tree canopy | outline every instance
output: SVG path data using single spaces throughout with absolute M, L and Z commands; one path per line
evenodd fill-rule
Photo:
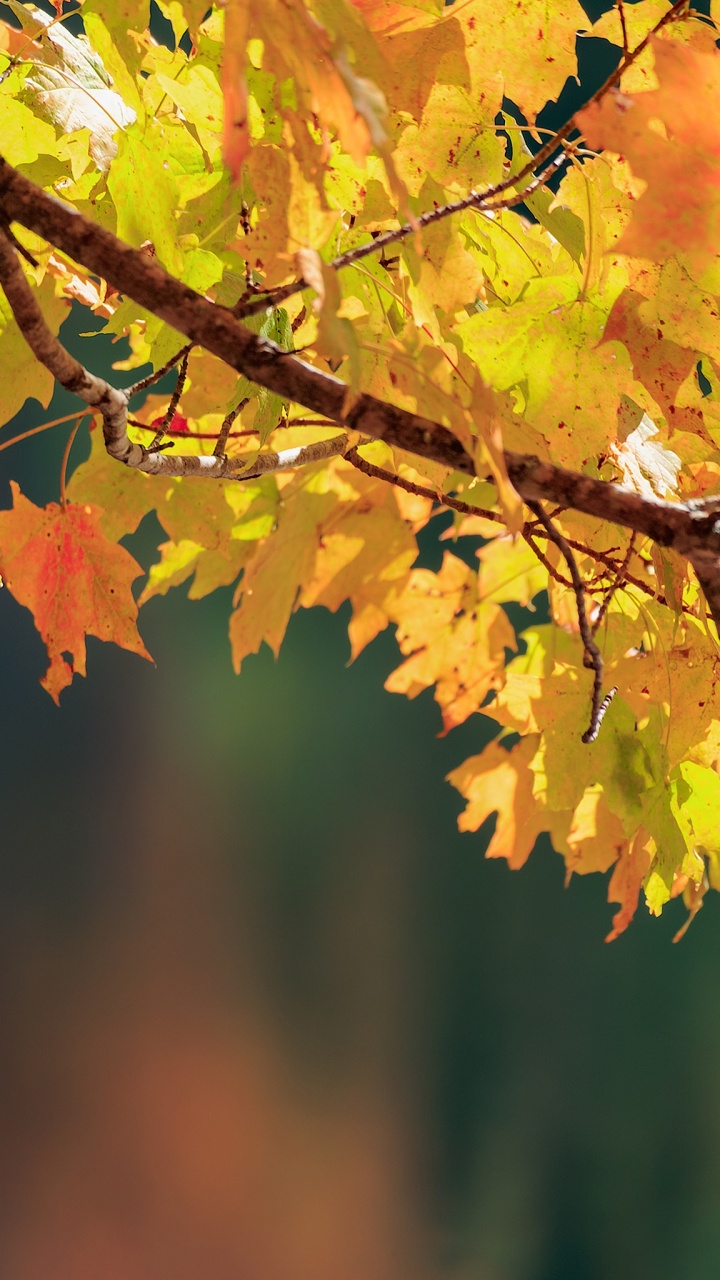
M 0 570 L 6 588 L 31 611 L 50 658 L 42 683 L 54 700 L 86 668 L 85 637 L 106 639 L 147 658 L 136 619 L 144 602 L 188 581 L 191 599 L 236 583 L 229 632 L 235 669 L 266 642 L 277 655 L 294 609 L 349 604 L 351 657 L 393 625 L 402 660 L 385 687 L 412 698 L 432 687 L 446 732 L 479 713 L 497 725 L 495 740 L 449 775 L 466 804 L 459 826 L 473 832 L 497 814 L 487 854 L 520 868 L 543 831 L 566 861 L 567 875 L 609 871 L 613 939 L 629 924 L 643 889 L 651 913 L 682 893 L 691 919 L 720 878 L 720 59 L 713 19 L 680 0 L 619 1 L 593 22 L 576 0 L 492 6 L 478 0 L 232 0 L 208 11 L 204 0 L 157 0 L 170 37 L 162 44 L 151 33 L 148 0 L 87 0 L 66 14 L 4 0 L 8 20 L 0 25 L 0 421 L 9 423 L 31 396 L 48 408 L 56 380 L 86 405 L 71 417 L 56 502 L 40 509 L 13 484 L 13 508 L 0 512 Z M 81 365 L 57 336 L 73 302 L 130 347 L 113 386 L 93 372 L 93 335 Z M 578 48 L 592 35 L 613 53 L 611 75 L 559 129 L 537 123 L 578 73 Z M 167 535 L 137 601 L 131 586 L 142 570 L 121 542 L 152 511 Z M 418 533 L 444 542 L 438 572 L 418 565 Z M 91 428 L 91 456 L 71 472 L 69 452 L 80 426 Z M 515 630 L 516 605 L 537 610 L 546 597 L 550 620 Z M 1 451 L 29 433 L 0 438 Z

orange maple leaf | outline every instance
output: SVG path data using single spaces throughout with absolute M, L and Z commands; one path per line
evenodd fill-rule
M 638 905 L 640 890 L 652 860 L 652 854 L 648 847 L 648 835 L 644 828 L 640 827 L 632 843 L 617 861 L 608 888 L 608 902 L 619 904 L 619 909 L 613 917 L 611 932 L 605 937 L 606 942 L 614 941 L 631 923 Z
M 659 89 L 633 95 L 615 92 L 577 113 L 576 120 L 590 147 L 613 150 L 628 159 L 634 174 L 649 184 L 637 203 L 634 216 L 613 250 L 660 261 L 677 252 L 687 252 L 700 266 L 715 254 L 720 230 L 720 53 L 699 53 L 677 42 L 652 38 Z
M 496 742 L 490 743 L 481 754 L 471 758 L 447 775 L 447 779 L 467 801 L 467 807 L 457 820 L 460 831 L 477 831 L 492 813 L 498 814 L 495 831 L 486 851 L 486 858 L 505 858 L 511 869 L 518 869 L 524 865 L 541 833 L 550 829 L 554 815 L 546 813 L 539 804 L 533 788 L 535 776 L 529 765 L 537 750 L 539 739 L 537 735 L 528 735 L 509 751 Z
M 86 635 L 112 642 L 151 660 L 136 628 L 137 608 L 131 592 L 131 583 L 143 571 L 126 549 L 106 538 L 100 529 L 101 508 L 71 503 L 64 510 L 57 502 L 40 509 L 23 496 L 17 484 L 12 481 L 13 509 L 0 512 L 0 573 L 13 596 L 31 611 L 37 628 L 47 648 L 50 664 L 41 683 L 57 704 L 60 692 L 71 683 L 74 673 L 86 675 Z

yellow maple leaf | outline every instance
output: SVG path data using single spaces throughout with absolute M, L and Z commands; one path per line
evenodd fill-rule
M 407 587 L 392 607 L 392 618 L 398 623 L 397 640 L 402 653 L 408 655 L 406 661 L 390 675 L 385 685 L 389 691 L 403 693 L 412 699 L 426 688 L 435 685 L 435 697 L 442 710 L 444 732 L 459 724 L 480 707 L 490 690 L 500 688 L 504 680 L 505 649 L 516 647 L 514 632 L 505 612 L 496 604 L 478 600 L 477 577 L 469 567 L 447 552 L 438 575 L 423 569 L 412 571 Z
M 467 801 L 467 807 L 457 820 L 460 831 L 476 831 L 492 813 L 498 813 L 495 831 L 485 853 L 488 858 L 504 857 L 512 869 L 519 869 L 527 860 L 540 833 L 548 829 L 548 817 L 538 803 L 533 791 L 534 775 L 528 764 L 537 749 L 537 736 L 524 737 L 510 752 L 494 741 L 479 755 L 470 758 L 448 775 L 447 779 Z

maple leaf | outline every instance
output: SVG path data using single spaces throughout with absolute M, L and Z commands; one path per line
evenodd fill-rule
M 527 860 L 539 835 L 548 829 L 548 816 L 538 804 L 534 792 L 534 775 L 528 764 L 537 748 L 537 739 L 529 735 L 509 751 L 494 741 L 481 754 L 471 758 L 447 775 L 447 779 L 467 801 L 467 807 L 457 820 L 460 831 L 476 831 L 494 813 L 498 814 L 497 826 L 486 851 L 487 858 L 503 857 L 512 869 L 519 869 Z
M 682 250 L 700 267 L 714 255 L 720 229 L 720 53 L 699 53 L 686 45 L 653 37 L 651 41 L 660 88 L 632 95 L 615 92 L 577 113 L 576 120 L 590 147 L 618 151 L 628 159 L 635 174 L 647 183 L 647 189 L 639 200 L 632 220 L 616 247 L 619 251 L 660 261 Z
M 569 851 L 566 857 L 567 881 L 573 873 L 582 875 L 598 871 L 605 872 L 623 854 L 628 844 L 621 821 L 610 809 L 602 789 L 596 786 L 587 789 L 575 809 L 566 841 Z
M 668 722 L 664 735 L 670 768 L 689 758 L 710 766 L 720 760 L 720 748 L 714 738 L 707 735 L 709 728 L 720 719 L 720 660 L 716 646 L 699 620 L 684 613 L 680 619 L 650 602 L 646 618 L 654 643 L 648 642 L 649 652 L 640 657 L 636 654 L 624 657 L 613 667 L 613 676 L 639 720 L 645 721 L 652 708 L 659 709 Z
M 138 120 L 119 135 L 116 155 L 110 166 L 106 181 L 116 209 L 118 234 L 137 248 L 149 240 L 153 245 L 158 258 L 171 271 L 181 275 L 183 258 L 177 243 L 178 186 L 173 171 L 169 133 L 157 120 L 148 120 L 142 125 Z M 152 200 L 146 198 L 151 190 Z
M 677 404 L 680 389 L 697 362 L 697 352 L 665 335 L 666 325 L 664 315 L 662 327 L 645 319 L 648 304 L 641 293 L 627 288 L 616 300 L 608 317 L 603 336 L 603 342 L 619 341 L 627 348 L 633 364 L 635 376 L 652 395 L 671 429 L 706 434 L 702 414 L 696 407 Z
M 47 264 L 48 273 L 62 281 L 63 296 L 80 302 L 92 309 L 95 314 L 109 318 L 119 306 L 119 299 L 94 281 L 73 271 L 65 261 L 52 253 Z
M 257 652 L 264 639 L 277 656 L 301 586 L 310 579 L 321 535 L 321 525 L 334 503 L 334 495 L 315 491 L 312 486 L 302 482 L 294 491 L 283 495 L 283 502 L 279 512 L 277 532 L 265 541 L 246 569 L 234 600 L 235 608 L 230 621 L 230 638 L 235 669 L 239 672 L 245 656 Z
M 86 636 L 92 635 L 152 660 L 136 628 L 137 609 L 130 587 L 142 570 L 126 549 L 106 539 L 100 528 L 102 511 L 89 505 L 70 504 L 64 509 L 54 502 L 40 509 L 23 496 L 17 484 L 12 480 L 13 510 L 0 512 L 0 573 L 13 596 L 31 611 L 38 630 L 48 650 L 50 665 L 41 683 L 57 703 L 62 690 L 70 684 L 75 673 L 86 675 Z
M 37 8 L 6 0 L 14 15 L 28 34 L 40 41 L 35 53 L 33 70 L 26 83 L 34 90 L 41 112 L 68 134 L 84 127 L 90 129 L 90 151 L 99 168 L 105 173 L 117 152 L 117 144 L 112 135 L 136 121 L 136 113 L 111 86 L 111 81 L 99 55 L 85 39 L 76 36 Z
M 334 612 L 349 598 L 354 615 L 348 625 L 353 661 L 365 645 L 388 625 L 392 605 L 408 581 L 408 573 L 417 555 L 417 544 L 386 487 L 355 472 L 351 480 L 358 499 L 339 503 L 323 523 L 318 550 L 310 580 L 305 583 L 300 598 L 303 607 L 321 604 Z
M 442 15 L 445 0 L 352 0 L 353 5 L 362 13 L 370 28 L 374 31 L 394 32 L 432 25 L 434 19 Z
M 613 917 L 612 928 L 605 940 L 609 942 L 615 940 L 630 924 L 637 908 L 641 888 L 653 858 L 653 850 L 647 833 L 641 828 L 631 845 L 620 857 L 615 865 L 608 889 L 608 901 L 618 903 L 620 908 Z
M 385 686 L 390 692 L 401 692 L 412 698 L 431 685 L 436 684 L 435 697 L 441 707 L 445 732 L 464 721 L 474 711 L 478 710 L 490 690 L 500 688 L 504 680 L 505 650 L 516 648 L 514 631 L 505 613 L 498 605 L 478 599 L 477 576 L 459 559 L 446 552 L 439 575 L 420 568 L 412 572 L 406 588 L 392 606 L 391 615 L 398 625 L 397 640 L 402 653 L 411 655 L 387 679 Z

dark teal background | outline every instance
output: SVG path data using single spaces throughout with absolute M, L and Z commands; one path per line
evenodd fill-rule
M 383 692 L 383 681 L 398 659 L 392 635 L 384 635 L 349 669 L 345 618 L 317 610 L 294 617 L 279 662 L 265 649 L 234 677 L 227 638 L 230 591 L 190 604 L 180 590 L 143 608 L 140 629 L 157 666 L 90 639 L 87 680 L 76 679 L 58 710 L 37 683 L 46 663 L 29 614 L 0 591 L 0 813 L 0 1176 L 6 1239 L 48 1230 L 36 1187 L 49 1150 L 60 1151 L 53 1178 L 76 1166 L 76 1146 L 104 1129 L 83 1110 L 89 1082 L 104 1079 L 105 1058 L 94 1059 L 97 1027 L 105 1044 L 157 990 L 159 1026 L 176 996 L 220 1006 L 230 1026 L 246 1027 L 250 1007 L 271 1039 L 299 1098 L 329 1107 L 352 1078 L 386 1106 L 397 1136 L 426 1273 L 476 1280 L 714 1280 L 720 1271 L 720 911 L 714 894 L 680 946 L 670 945 L 684 910 L 674 902 L 658 922 L 641 909 L 630 931 L 610 947 L 602 942 L 612 916 L 601 876 L 563 886 L 563 862 L 543 841 L 519 875 L 483 859 L 485 838 L 456 833 L 460 800 L 443 776 L 487 740 L 482 716 L 438 740 L 439 714 L 429 693 L 412 702 Z M 0 454 L 0 505 L 7 506 L 10 474 L 38 504 L 56 499 L 65 427 Z M 75 407 L 60 393 L 46 415 L 32 402 L 3 436 Z M 159 530 L 148 520 L 130 546 L 146 566 Z M 22 1280 L 36 1274 L 10 1248 L 3 1275 Z M 92 346 L 93 370 L 107 373 L 112 348 L 98 339 Z M 99 1143 L 98 1178 L 113 1170 Z M 439 564 L 438 548 L 425 543 L 425 563 Z M 586 75 L 594 75 L 607 50 L 597 49 Z M 225 1275 L 188 1263 L 187 1275 Z M 59 1260 L 47 1280 L 66 1275 Z

